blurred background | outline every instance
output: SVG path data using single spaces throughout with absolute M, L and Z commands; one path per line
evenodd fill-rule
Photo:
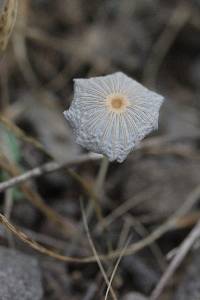
M 129 238 L 129 246 L 144 238 L 157 229 L 187 202 L 189 205 L 179 223 L 165 232 L 159 239 L 141 251 L 122 258 L 112 285 L 118 299 L 131 300 L 148 299 L 170 261 L 168 254 L 173 252 L 185 238 L 200 216 L 199 206 L 200 164 L 200 0 L 185 1 L 179 0 L 106 0 L 19 0 L 18 9 L 14 27 L 5 50 L 1 51 L 0 73 L 0 181 L 2 182 L 52 160 L 62 164 L 86 152 L 75 143 L 72 132 L 61 113 L 69 107 L 73 96 L 73 78 L 97 76 L 111 73 L 120 70 L 149 88 L 163 95 L 166 100 L 161 110 L 159 130 L 144 140 L 139 148 L 132 153 L 123 164 L 113 163 L 109 166 L 107 176 L 97 196 L 103 219 L 99 220 L 98 215 L 90 204 L 100 164 L 99 160 L 87 161 L 69 168 L 46 174 L 1 192 L 0 197 L 0 211 L 13 223 L 35 240 L 46 247 L 69 256 L 89 256 L 93 255 L 84 230 L 80 206 L 80 198 L 84 200 L 84 205 L 89 212 L 88 223 L 90 233 L 99 254 L 111 253 L 117 249 L 122 249 Z M 105 299 L 106 284 L 96 263 L 65 263 L 40 254 L 18 240 L 1 226 L 0 233 L 0 299 L 86 300 L 95 299 Z M 199 247 L 197 245 L 162 293 L 161 300 L 200 299 L 200 284 L 198 280 L 200 273 Z M 105 261 L 104 266 L 109 278 L 115 265 L 116 259 Z M 9 273 L 8 267 L 12 269 L 13 280 L 8 283 Z M 13 297 L 11 292 L 15 287 L 17 291 Z M 2 0 L 0 4 L 1 10 L 6 1 Z M 16 2 L 9 0 L 10 5 Z M 21 279 L 23 286 L 18 285 Z

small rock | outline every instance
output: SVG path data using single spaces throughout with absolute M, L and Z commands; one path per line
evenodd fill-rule
M 124 300 L 147 300 L 147 298 L 142 295 L 138 293 L 133 292 L 129 292 L 131 293 L 126 294 L 123 299 Z
M 21 253 L 15 250 L 7 249 L 9 248 L 0 247 L 0 300 L 41 300 L 43 294 L 41 282 L 41 274 L 39 268 L 38 263 L 36 259 L 30 256 Z

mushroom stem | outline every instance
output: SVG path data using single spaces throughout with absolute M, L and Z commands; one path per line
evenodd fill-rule
M 103 186 L 106 176 L 109 165 L 109 161 L 107 157 L 106 156 L 102 156 L 104 157 L 102 158 L 99 170 L 95 184 L 93 192 L 94 192 L 94 194 L 98 196 L 98 199 L 100 199 L 103 193 Z M 104 227 L 104 220 L 102 212 L 100 203 L 98 202 L 96 198 L 91 198 L 88 205 L 86 214 L 88 220 L 91 218 L 93 210 L 94 207 L 98 220 L 102 227 Z
M 103 156 L 100 167 L 97 179 L 95 186 L 95 192 L 97 195 L 102 192 L 101 191 L 101 190 L 103 186 L 109 166 L 109 161 L 107 157 L 105 156 Z

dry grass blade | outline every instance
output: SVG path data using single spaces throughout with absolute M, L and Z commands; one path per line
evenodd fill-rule
M 0 51 L 4 51 L 6 48 L 15 23 L 17 14 L 18 0 L 6 0 L 4 4 L 3 9 L 0 15 Z
M 83 258 L 70 257 L 62 255 L 61 255 L 55 252 L 44 247 L 29 237 L 10 223 L 4 215 L 0 214 L 0 223 L 1 223 L 11 232 L 21 240 L 32 248 L 43 254 L 45 254 L 56 259 L 67 262 L 79 263 L 82 262 L 87 262 L 87 258 L 86 260 Z
M 109 285 L 108 285 L 105 297 L 105 300 L 109 299 L 108 298 L 109 293 L 111 286 L 112 283 L 115 275 L 117 271 L 117 269 L 124 254 L 126 249 L 127 249 L 130 239 L 131 238 L 129 238 L 126 243 L 123 249 L 122 250 L 120 255 L 116 263 L 110 278 Z
M 104 279 L 108 287 L 108 291 L 110 290 L 112 296 L 114 300 L 117 300 L 117 298 L 112 288 L 111 283 L 113 282 L 109 282 L 109 281 L 103 266 L 97 252 L 95 246 L 93 242 L 90 234 L 88 225 L 84 209 L 82 201 L 81 202 L 81 209 L 83 218 L 83 222 L 86 232 L 88 239 L 90 245 L 94 255 L 97 263 Z

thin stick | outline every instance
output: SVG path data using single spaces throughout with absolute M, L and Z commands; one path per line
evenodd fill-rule
M 161 279 L 155 289 L 154 289 L 150 298 L 150 300 L 155 300 L 159 299 L 161 295 L 169 280 L 180 265 L 191 248 L 194 243 L 200 236 L 200 220 L 182 243 L 178 250 L 176 255 L 170 264 L 166 271 L 161 278 Z
M 73 159 L 67 161 L 63 163 L 59 163 L 54 161 L 46 163 L 42 165 L 24 173 L 18 176 L 16 176 L 8 180 L 1 183 L 0 184 L 0 192 L 2 192 L 9 188 L 10 188 L 21 183 L 30 179 L 38 177 L 44 174 L 45 174 L 57 171 L 73 165 L 77 165 L 88 161 L 97 160 L 101 158 L 102 156 L 97 154 L 91 153 L 87 154 L 84 154 L 77 157 Z

